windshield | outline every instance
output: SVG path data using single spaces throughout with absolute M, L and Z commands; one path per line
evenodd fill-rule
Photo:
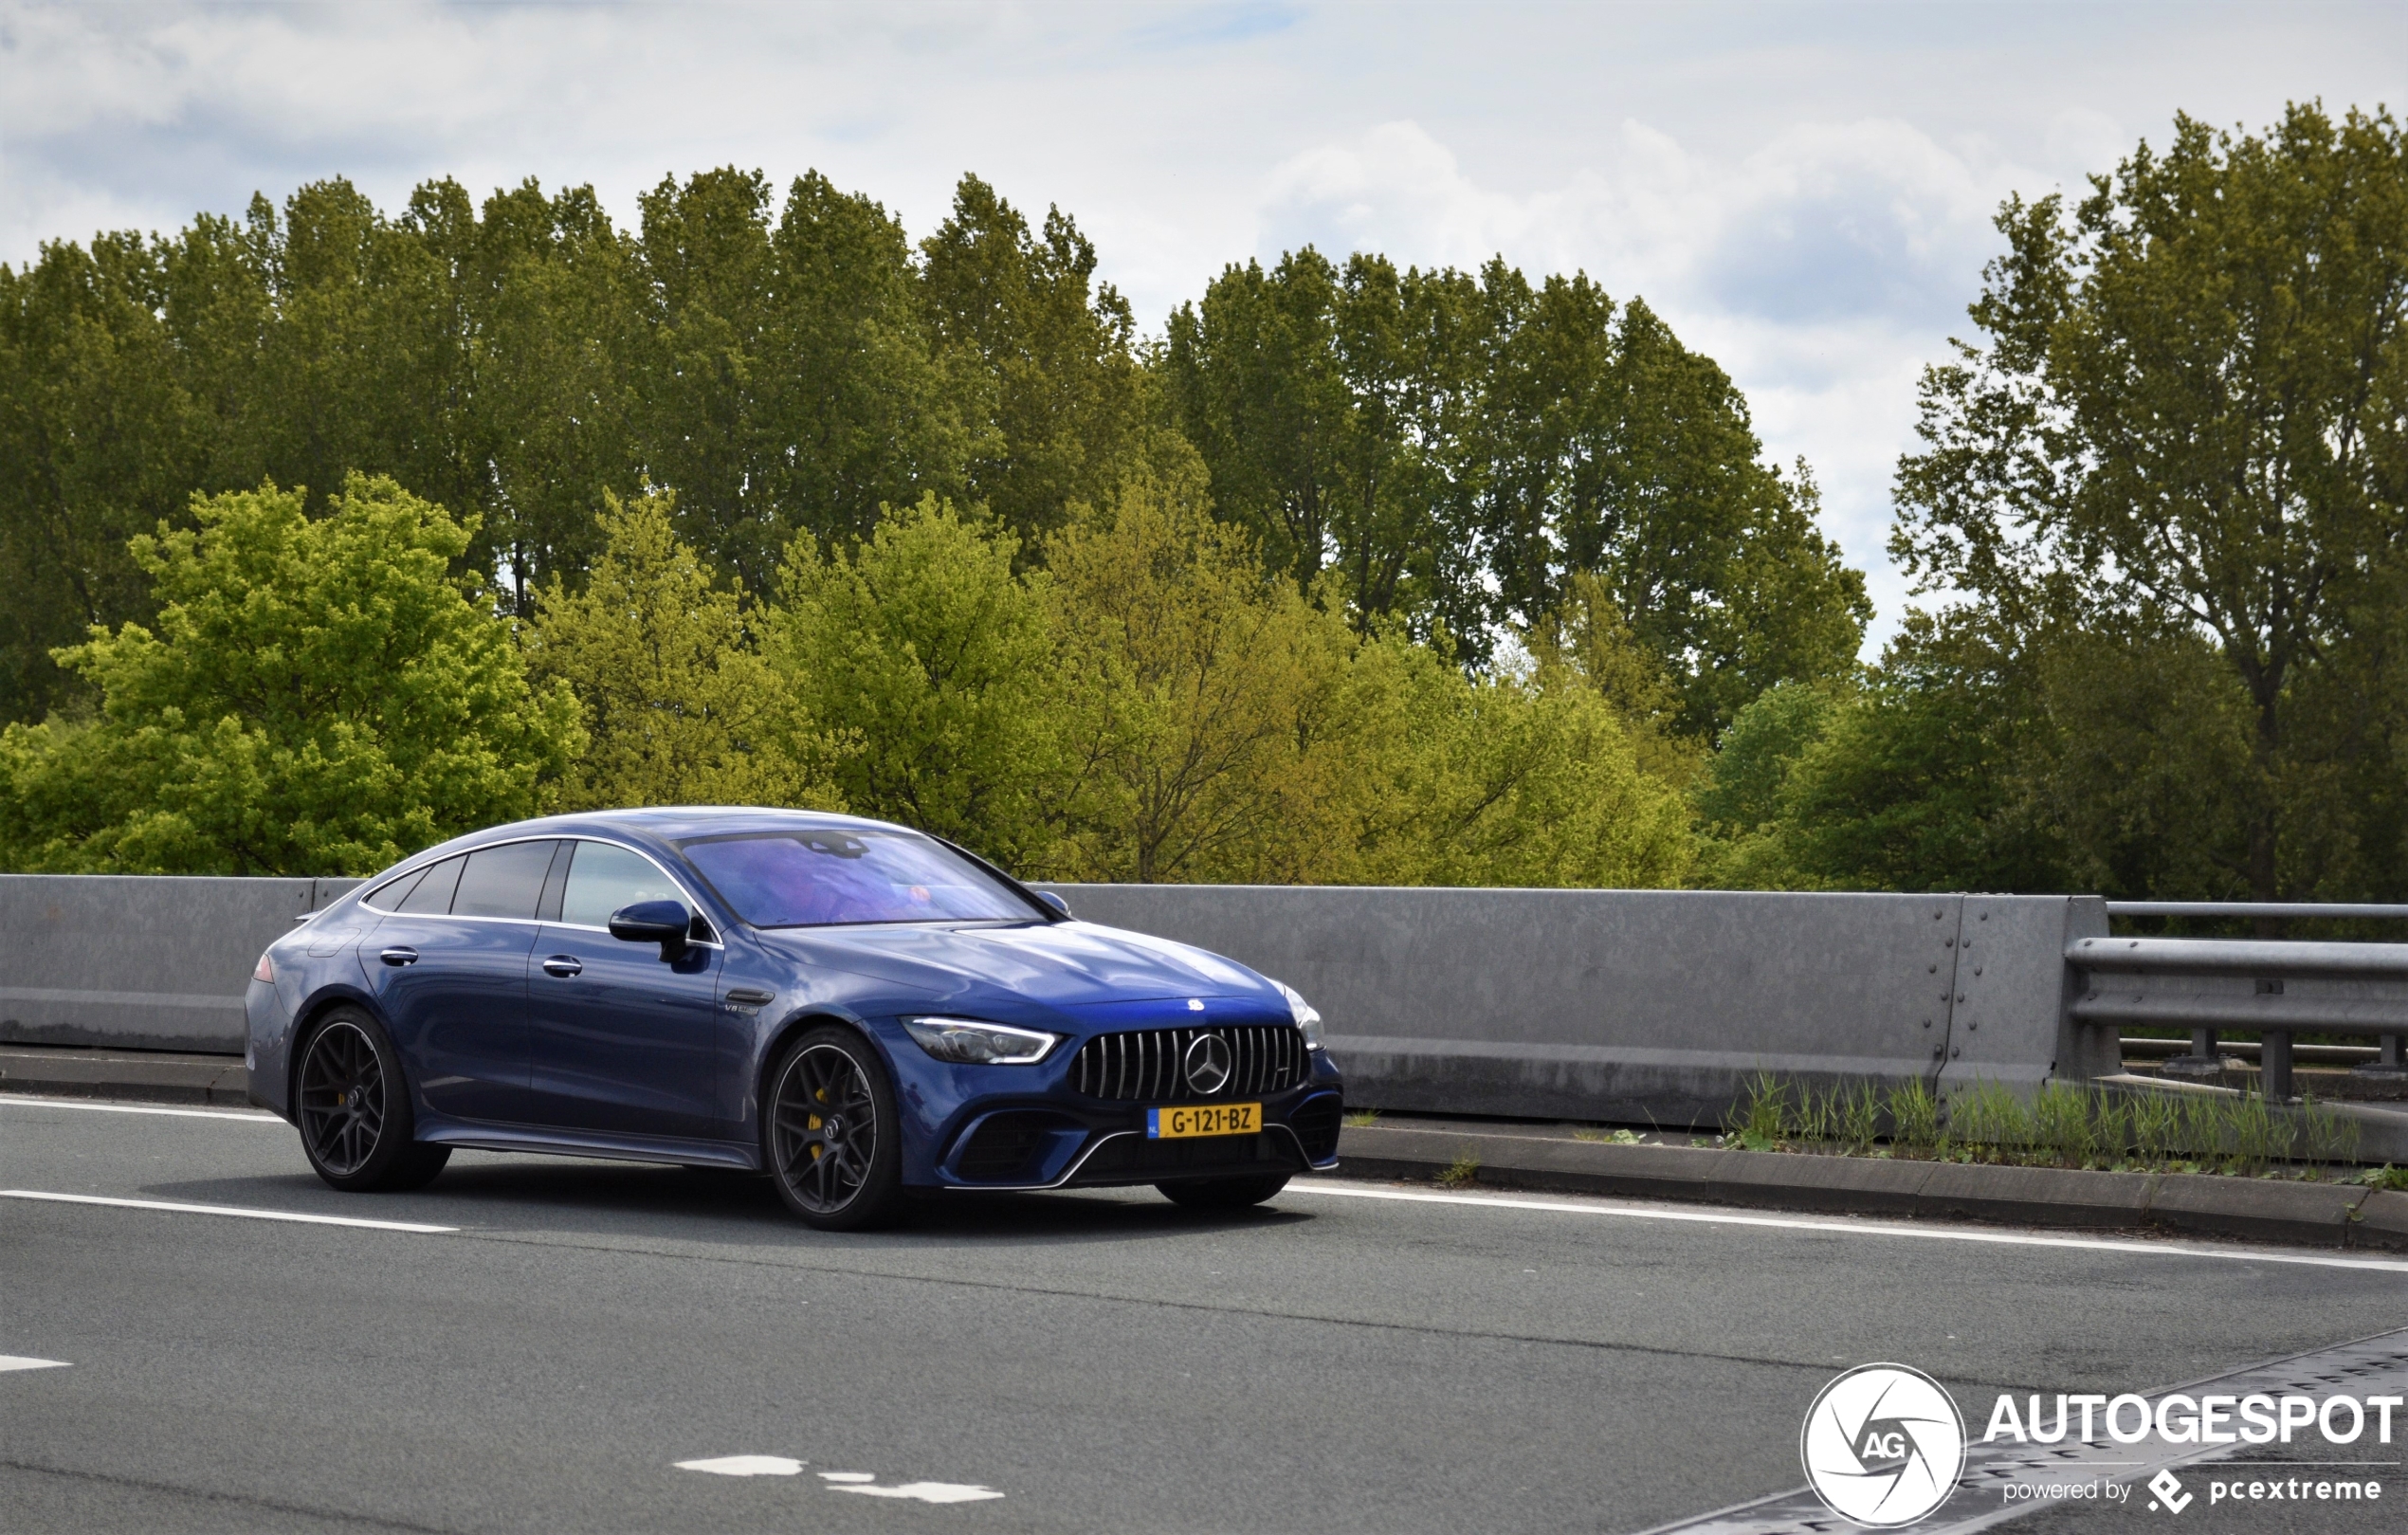
M 986 872 L 930 839 L 913 834 L 863 830 L 816 830 L 716 837 L 681 842 L 679 850 L 747 923 L 764 928 L 855 923 L 981 920 L 1031 921 L 1049 916 Z

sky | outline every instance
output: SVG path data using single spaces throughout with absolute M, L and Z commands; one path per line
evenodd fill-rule
M 449 174 L 479 193 L 532 176 L 549 187 L 591 183 L 620 220 L 662 176 L 734 163 L 784 184 L 810 168 L 882 202 L 919 236 L 943 219 L 956 178 L 975 171 L 1032 216 L 1056 204 L 1076 218 L 1149 333 L 1225 265 L 1312 244 L 1328 253 L 1377 249 L 1401 264 L 1471 265 L 1498 253 L 1531 274 L 1585 269 L 1618 299 L 1642 297 L 1745 391 L 1769 455 L 1807 461 L 1824 491 L 1826 526 L 1870 579 L 1877 648 L 1912 597 L 1885 553 L 1893 466 L 1913 444 L 1916 377 L 1963 333 L 2004 197 L 2080 189 L 2144 138 L 2162 143 L 2179 110 L 2216 125 L 2264 129 L 2293 101 L 2408 110 L 2408 7 L 2389 4 L 663 4 L 45 5 L 0 0 L 0 263 L 105 228 L 167 229 L 339 174 L 392 209 L 421 180 Z

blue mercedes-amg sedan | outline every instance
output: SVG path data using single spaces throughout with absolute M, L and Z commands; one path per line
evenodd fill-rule
M 795 1215 L 821 1229 L 857 1229 L 891 1215 L 905 1190 L 1019 1190 L 1151 1184 L 1180 1204 L 1230 1208 L 1269 1199 L 1295 1172 L 1334 1165 L 1342 1110 L 1341 1073 L 1321 1047 L 1319 1014 L 1289 987 L 1198 948 L 1076 921 L 1065 905 L 941 839 L 875 820 L 791 811 L 686 807 L 558 816 L 487 830 L 429 849 L 378 876 L 274 942 L 261 958 L 246 996 L 251 1098 L 297 1125 L 315 1171 L 339 1190 L 418 1188 L 436 1177 L 456 1146 L 766 1171 Z

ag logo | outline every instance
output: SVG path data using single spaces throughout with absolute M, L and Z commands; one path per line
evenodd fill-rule
M 1945 1502 L 1964 1466 L 1966 1434 L 1960 1413 L 1944 1389 L 1924 1373 L 1903 1365 L 1876 1363 L 1854 1368 L 1828 1383 L 1811 1405 L 1801 1434 L 1801 1460 L 1812 1489 L 1834 1512 L 1860 1525 L 1886 1528 L 1910 1525 Z

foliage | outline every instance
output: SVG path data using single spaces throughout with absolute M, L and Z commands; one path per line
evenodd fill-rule
M 842 796 L 823 776 L 825 759 L 841 755 L 835 744 L 812 732 L 781 679 L 762 661 L 739 604 L 740 589 L 716 588 L 697 554 L 673 537 L 673 496 L 664 490 L 625 504 L 610 496 L 603 518 L 604 549 L 582 591 L 569 591 L 556 576 L 544 592 L 525 643 L 531 678 L 565 685 L 581 703 L 589 746 L 556 794 L 559 809 L 667 804 L 758 804 L 843 809 Z
M 1638 744 L 1645 729 L 1632 727 L 1595 688 L 1565 672 L 1546 672 L 1529 681 L 1504 676 L 1469 676 L 1435 653 L 1393 635 L 1362 648 L 1357 667 L 1377 712 L 1354 747 L 1368 780 L 1358 880 L 1377 884 L 1647 888 L 1684 883 L 1695 854 L 1688 812 L 1676 784 L 1647 769 Z
M 1075 521 L 1049 545 L 1067 697 L 1063 758 L 1076 777 L 1059 864 L 1089 879 L 1309 880 L 1337 802 L 1348 786 L 1342 688 L 1351 640 L 1341 621 L 1306 604 L 1290 584 L 1268 578 L 1244 530 L 1211 516 L 1198 477 L 1139 472 L 1123 483 L 1109 507 Z
M 932 345 L 915 302 L 915 276 L 902 226 L 867 198 L 841 193 L 815 172 L 795 180 L 774 225 L 772 189 L 761 175 L 727 168 L 662 183 L 640 199 L 642 228 L 635 248 L 644 299 L 640 323 L 617 342 L 630 358 L 647 480 L 678 490 L 682 532 L 755 592 L 768 589 L 784 548 L 798 531 L 825 539 L 868 535 L 884 503 L 962 491 L 964 457 L 997 446 L 976 425 L 971 359 Z
M 1677 694 L 1679 730 L 1709 741 L 1753 694 L 1777 682 L 1846 673 L 1870 614 L 1861 579 L 1816 531 L 1813 481 L 1765 466 L 1738 391 L 1711 361 L 1687 350 L 1642 302 L 1617 306 L 1582 275 L 1532 284 L 1498 261 L 1479 272 L 1397 270 L 1382 258 L 1359 253 L 1340 267 L 1307 247 L 1266 272 L 1258 264 L 1228 267 L 1199 301 L 1174 313 L 1160 365 L 1180 423 L 1207 462 L 1219 512 L 1253 531 L 1270 561 L 1310 591 L 1328 572 L 1366 630 L 1382 614 L 1404 616 L 1419 634 L 1450 630 L 1482 661 L 1495 630 L 1545 625 L 1590 577 Z
M 1766 685 L 1848 676 L 1865 613 L 1860 582 L 1815 530 L 1812 481 L 1765 465 L 1731 382 L 1635 302 L 1614 304 L 1584 279 L 1403 269 L 1373 254 L 1231 271 L 1149 347 L 1074 221 L 1056 208 L 1035 226 L 976 176 L 961 179 L 946 222 L 915 247 L 886 210 L 809 173 L 778 194 L 762 174 L 726 167 L 658 183 L 620 229 L 590 191 L 425 184 L 390 213 L 337 178 L 158 237 L 108 233 L 0 272 L 0 559 L 16 599 L 0 612 L 0 722 L 12 720 L 0 857 L 18 867 L 356 869 L 465 826 L 540 807 L 712 799 L 834 804 L 918 823 L 1024 868 L 1084 877 L 1615 885 L 1679 883 L 1696 856 L 1685 798 L 1717 733 Z M 389 664 L 451 677 L 450 693 L 375 700 L 324 648 L 368 642 L 339 608 L 341 577 L 394 592 L 431 577 L 449 605 L 394 595 Z M 168 656 L 214 646 L 220 671 L 292 669 L 311 715 L 143 659 L 151 632 Z M 211 602 L 284 604 L 246 661 L 234 633 L 193 627 Z M 217 552 L 240 538 L 283 551 L 266 575 Z M 379 546 L 359 528 L 405 503 L 415 521 Z
M 1054 771 L 1053 645 L 1043 576 L 1014 576 L 1017 539 L 931 497 L 885 518 L 869 539 L 826 549 L 807 534 L 790 545 L 779 577 L 779 604 L 761 613 L 769 662 L 810 719 L 858 744 L 830 767 L 832 779 L 855 813 L 903 821 L 965 844 L 984 855 L 1015 866 L 1042 852 L 1050 840 L 1046 787 Z
M 2233 813 L 2196 831 L 2234 883 L 2259 901 L 2387 882 L 2399 846 L 2366 847 L 2352 826 L 2352 770 L 2381 747 L 2399 710 L 2396 591 L 2408 504 L 2408 143 L 2392 119 L 2294 105 L 2267 137 L 2217 133 L 2181 117 L 2163 154 L 2143 143 L 2080 202 L 2010 200 L 1998 219 L 2010 249 L 1991 265 L 1972 316 L 1984 338 L 1925 375 L 1920 451 L 1901 461 L 1893 553 L 1925 585 L 1965 592 L 2013 648 L 2046 644 L 2052 630 L 2125 635 L 2157 649 L 2212 649 L 2236 696 L 2214 704 L 2181 744 Z
M 60 653 L 61 664 L 90 680 L 102 702 L 97 718 L 9 726 L 0 744 L 0 840 L 11 868 L 52 870 L 255 874 L 367 873 L 446 836 L 526 814 L 583 744 L 568 690 L 530 688 L 505 628 L 477 605 L 488 592 L 447 575 L 474 530 L 385 479 L 352 478 L 318 521 L 304 516 L 302 494 L 275 487 L 194 500 L 194 529 L 133 539 L 132 557 L 152 580 L 160 605 L 155 630 L 130 622 Z
M 1144 403 L 1132 312 L 1111 284 L 1094 283 L 1097 252 L 1067 215 L 1052 208 L 1033 238 L 1023 216 L 980 178 L 965 174 L 957 189 L 951 215 L 921 247 L 918 298 L 929 335 L 974 363 L 976 410 L 985 429 L 965 467 L 970 498 L 984 504 L 1029 548 L 1062 522 L 1073 503 L 1099 503 L 1111 490 L 1140 438 Z

